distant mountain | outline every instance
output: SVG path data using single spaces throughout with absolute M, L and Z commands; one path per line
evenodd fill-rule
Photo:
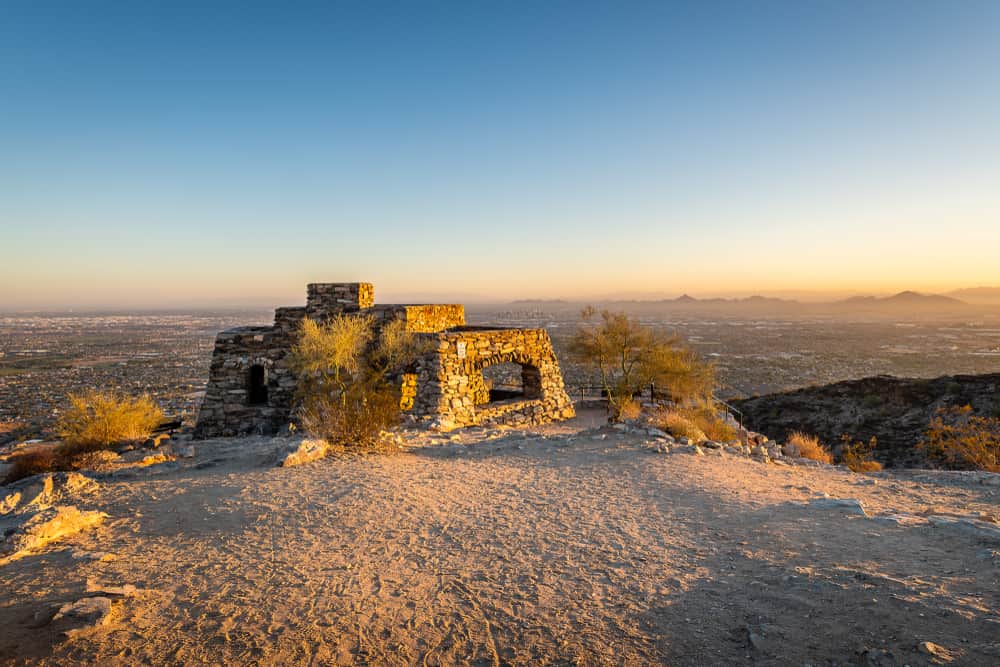
M 835 302 L 834 305 L 852 307 L 875 308 L 887 307 L 926 308 L 950 308 L 966 306 L 965 302 L 953 297 L 934 294 L 924 294 L 913 291 L 904 291 L 888 297 L 858 296 Z
M 590 303 L 600 307 L 647 311 L 666 308 L 695 313 L 716 312 L 720 314 L 737 313 L 754 316 L 772 314 L 793 315 L 849 315 L 900 317 L 910 314 L 921 316 L 938 315 L 956 316 L 979 307 L 1000 306 L 1000 288 L 983 287 L 969 290 L 958 290 L 949 294 L 926 294 L 910 290 L 887 296 L 856 296 L 840 300 L 823 302 L 804 301 L 759 295 L 729 298 L 697 298 L 685 293 L 675 298 L 613 298 L 609 297 L 574 300 L 552 299 L 531 299 L 510 302 L 521 305 L 529 304 L 553 306 Z M 968 302 L 956 297 L 957 293 L 974 295 Z
M 513 305 L 540 304 L 565 304 L 570 303 L 563 299 L 522 299 L 516 300 L 509 302 Z
M 800 302 L 772 297 L 767 297 L 756 295 L 748 297 L 734 298 L 714 298 L 698 299 L 686 294 L 673 299 L 662 299 L 660 303 L 667 303 L 693 305 L 704 304 L 797 304 Z
M 958 289 L 947 293 L 948 296 L 960 299 L 968 303 L 983 304 L 1000 304 L 1000 287 L 992 287 L 982 286 L 981 287 Z
M 964 302 L 956 298 L 943 295 L 930 294 L 930 295 L 918 293 L 913 291 L 904 291 L 894 295 L 883 299 L 884 302 L 889 303 L 914 304 L 936 304 L 959 305 L 964 305 Z

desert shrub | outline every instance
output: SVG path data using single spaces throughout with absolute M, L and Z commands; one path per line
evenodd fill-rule
M 309 319 L 304 320 L 298 339 L 291 352 L 291 365 L 299 377 L 297 418 L 303 429 L 312 437 L 325 440 L 331 445 L 353 450 L 379 451 L 388 448 L 381 435 L 400 421 L 401 384 L 397 377 L 428 350 L 428 343 L 408 332 L 404 320 L 387 322 L 376 335 L 374 320 L 369 316 L 339 315 L 322 324 Z
M 702 441 L 707 439 L 706 435 L 689 417 L 678 410 L 672 409 L 667 409 L 653 416 L 653 422 L 657 427 L 676 438 L 688 438 L 696 442 Z
M 676 406 L 666 409 L 654 414 L 652 420 L 655 425 L 677 437 L 688 437 L 694 440 L 711 440 L 721 442 L 730 442 L 737 439 L 737 430 L 719 416 L 719 412 L 707 404 L 696 404 L 684 406 Z
M 599 322 L 590 322 L 598 312 L 589 306 L 581 314 L 582 322 L 570 342 L 570 353 L 577 362 L 598 372 L 608 401 L 611 418 L 616 421 L 623 419 L 623 411 L 635 397 L 651 384 L 675 401 L 681 403 L 710 398 L 715 385 L 715 370 L 713 365 L 702 360 L 676 336 L 668 336 L 629 317 L 625 313 L 601 312 Z
M 401 413 L 397 396 L 385 388 L 349 386 L 344 395 L 314 394 L 305 398 L 299 412 L 299 421 L 302 427 L 311 437 L 321 439 L 338 448 L 371 451 L 387 451 L 393 448 L 392 443 L 382 437 L 385 432 L 399 423 Z
M 63 441 L 59 454 L 67 457 L 75 454 L 107 448 L 114 444 L 145 441 L 164 418 L 162 410 L 147 396 L 132 398 L 116 392 L 101 392 L 93 390 L 81 394 L 69 396 L 70 406 L 60 415 L 55 430 Z
M 710 406 L 703 405 L 689 408 L 686 411 L 693 423 L 704 432 L 708 439 L 720 442 L 730 442 L 737 439 L 737 433 L 735 428 L 719 416 L 719 412 Z
M 833 464 L 833 456 L 820 442 L 818 437 L 800 432 L 796 431 L 789 435 L 787 444 L 790 445 L 798 450 L 799 456 L 824 463 Z
M 642 407 L 640 403 L 633 398 L 629 398 L 622 402 L 619 418 L 623 420 L 635 420 L 641 415 Z
M 860 442 L 851 442 L 851 437 L 845 434 L 842 438 L 842 445 L 840 453 L 840 462 L 847 466 L 852 471 L 861 473 L 868 472 L 876 472 L 882 470 L 882 464 L 872 458 L 878 440 L 873 436 L 868 443 Z
M 65 454 L 61 456 L 57 466 L 59 470 L 79 470 L 83 469 L 92 470 L 105 470 L 112 469 L 119 460 L 119 456 L 110 450 L 102 449 L 79 453 Z
M 960 382 L 954 381 L 950 381 L 944 384 L 944 392 L 951 394 L 956 394 L 962 391 L 963 386 Z
M 53 471 L 59 469 L 59 457 L 53 447 L 44 447 L 10 457 L 7 462 L 12 465 L 2 483 L 8 484 L 32 475 Z
M 925 455 L 930 463 L 949 469 L 982 470 L 1000 473 L 1000 419 L 973 415 L 971 406 L 941 408 L 930 422 L 922 442 L 918 444 L 918 449 Z

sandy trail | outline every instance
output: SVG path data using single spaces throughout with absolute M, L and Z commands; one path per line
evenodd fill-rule
M 950 650 L 957 664 L 990 665 L 1000 662 L 1000 545 L 947 527 L 897 525 L 800 505 L 818 494 L 861 499 L 872 512 L 998 514 L 1000 487 L 933 483 L 884 474 L 877 481 L 835 469 L 781 467 L 726 457 L 652 453 L 642 437 L 610 430 L 577 432 L 579 422 L 530 433 L 464 433 L 455 440 L 425 437 L 422 446 L 392 457 L 328 461 L 282 470 L 265 465 L 275 443 L 262 439 L 197 442 L 197 459 L 103 481 L 103 493 L 87 505 L 112 515 L 106 525 L 3 568 L 0 655 L 8 664 L 275 664 L 496 665 L 931 664 L 934 658 L 918 651 L 918 643 L 929 640 Z M 117 604 L 115 624 L 67 643 L 49 627 L 33 628 L 33 613 L 44 605 L 78 598 L 89 580 L 110 584 L 133 583 L 145 592 Z M 72 560 L 71 549 L 110 551 L 118 557 L 108 562 Z

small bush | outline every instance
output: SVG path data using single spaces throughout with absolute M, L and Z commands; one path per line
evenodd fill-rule
M 634 420 L 638 418 L 642 411 L 642 407 L 640 403 L 634 399 L 623 399 L 620 409 L 619 416 L 619 420 Z
M 44 447 L 10 457 L 8 461 L 12 465 L 2 483 L 7 484 L 34 475 L 58 470 L 59 458 L 54 448 L 50 447 Z
M 69 396 L 70 407 L 60 416 L 56 425 L 56 431 L 63 441 L 60 454 L 66 456 L 107 448 L 116 444 L 130 442 L 143 442 L 164 419 L 163 411 L 147 396 L 132 398 L 113 392 L 101 392 L 92 390 L 82 394 Z
M 395 444 L 382 438 L 384 432 L 397 425 L 400 419 L 399 396 L 386 388 L 362 390 L 350 385 L 343 395 L 315 394 L 305 397 L 299 412 L 299 420 L 302 427 L 311 437 L 321 439 L 333 446 L 339 448 L 380 452 L 395 449 Z
M 665 431 L 676 438 L 688 438 L 696 442 L 702 441 L 707 439 L 706 434 L 689 418 L 677 410 L 667 410 L 654 418 L 654 422 L 658 428 Z
M 656 426 L 676 437 L 687 437 L 696 441 L 711 440 L 719 442 L 730 442 L 736 440 L 737 432 L 731 425 L 719 417 L 719 413 L 711 407 L 703 405 L 696 405 L 684 407 L 673 407 L 654 415 L 653 422 Z
M 735 428 L 730 424 L 719 417 L 719 413 L 711 407 L 698 407 L 689 409 L 686 412 L 694 424 L 703 431 L 708 439 L 719 442 L 730 442 L 737 439 L 737 433 Z
M 800 432 L 792 432 L 788 438 L 788 444 L 796 448 L 799 452 L 799 456 L 824 463 L 829 464 L 833 464 L 833 456 L 820 442 L 818 437 Z
M 843 443 L 840 455 L 841 462 L 854 472 L 862 473 L 869 472 L 876 472 L 882 470 L 882 464 L 874 460 L 873 453 L 877 444 L 877 439 L 872 437 L 869 443 L 857 442 L 852 443 L 849 436 L 845 435 L 841 438 Z
M 929 425 L 923 441 L 918 445 L 918 449 L 924 453 L 930 463 L 949 469 L 970 470 L 983 470 L 1000 473 L 1000 418 L 973 416 L 971 406 L 940 409 Z

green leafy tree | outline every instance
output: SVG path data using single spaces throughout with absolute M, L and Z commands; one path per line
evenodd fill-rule
M 582 321 L 570 343 L 570 353 L 576 361 L 597 371 L 608 398 L 608 405 L 614 420 L 618 420 L 634 411 L 634 397 L 651 384 L 678 403 L 707 403 L 711 397 L 715 382 L 714 365 L 702 361 L 677 335 L 667 335 L 653 328 L 644 326 L 624 313 L 604 310 L 599 313 L 591 306 L 581 313 Z

